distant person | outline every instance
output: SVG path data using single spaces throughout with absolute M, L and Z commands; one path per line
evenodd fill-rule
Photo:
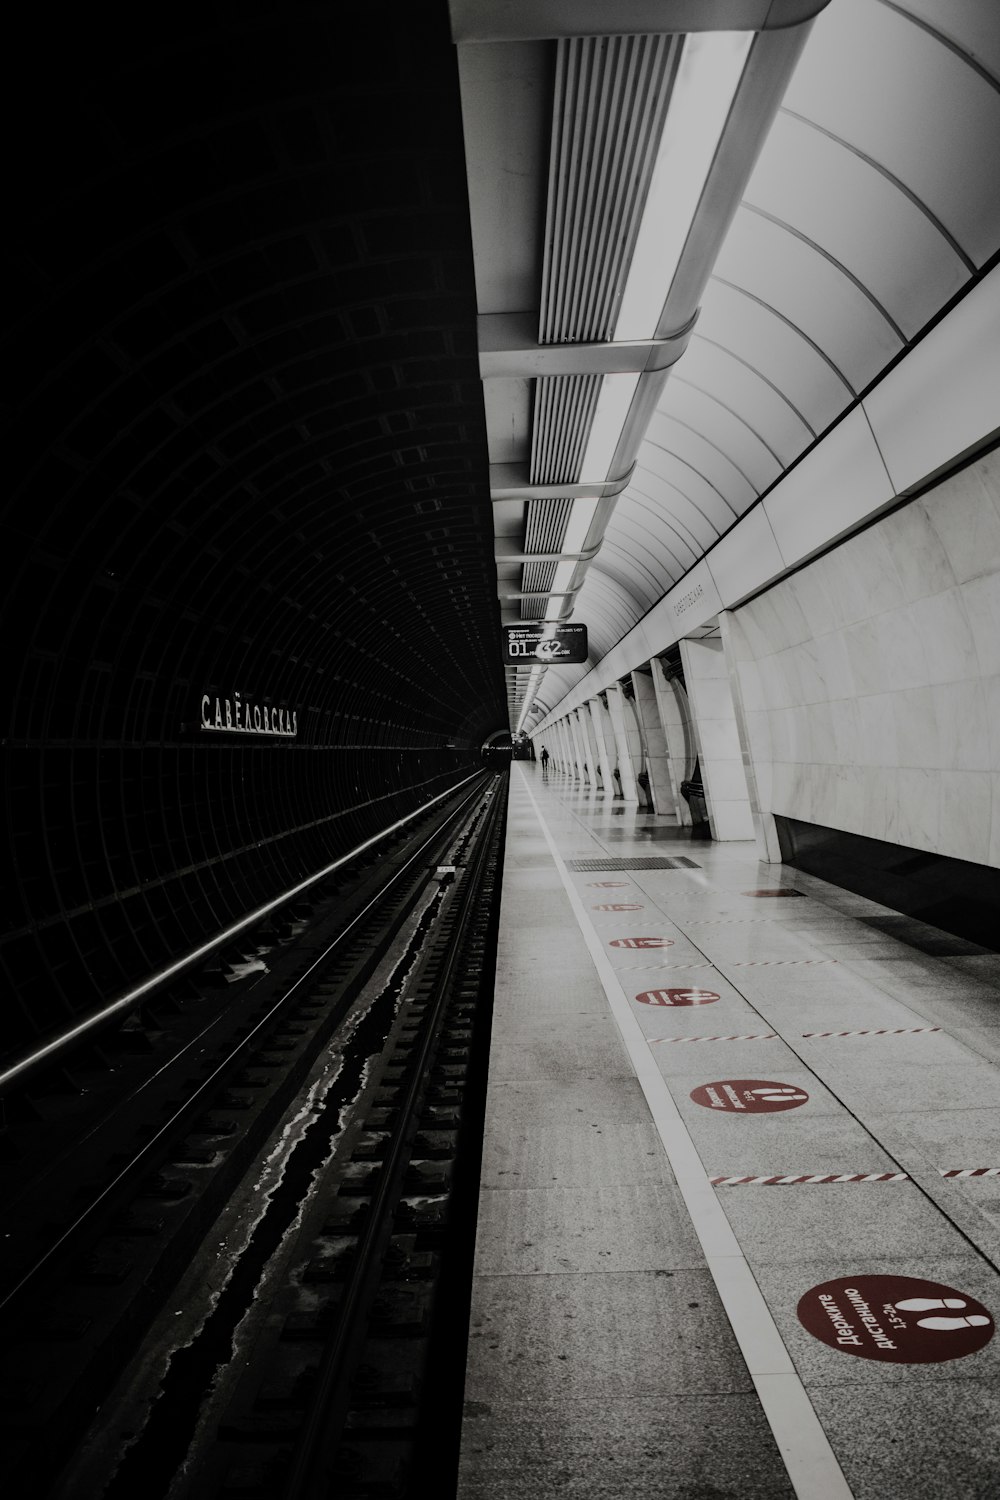
M 540 752 L 540 758 L 542 769 L 542 779 L 546 781 L 548 774 L 549 751 L 543 746 Z

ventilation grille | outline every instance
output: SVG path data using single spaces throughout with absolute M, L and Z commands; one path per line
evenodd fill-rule
M 530 479 L 533 484 L 573 484 L 579 478 L 585 449 L 601 386 L 601 376 L 582 376 L 543 377 L 536 380 L 530 466 Z
M 632 35 L 616 37 L 575 37 L 558 41 L 550 155 L 539 333 L 540 343 L 610 339 L 638 230 L 683 39 L 677 36 Z
M 545 613 L 549 599 L 544 597 L 534 599 L 521 599 L 521 618 L 525 620 L 545 620 Z M 526 592 L 529 586 L 525 584 Z
M 676 36 L 633 35 L 614 37 L 573 37 L 557 42 L 538 340 L 543 344 L 610 339 L 639 227 L 683 39 Z M 531 484 L 570 485 L 578 481 L 602 383 L 600 376 L 541 377 L 535 381 L 529 476 Z M 560 500 L 530 503 L 526 551 L 559 551 L 565 531 L 569 505 Z M 552 587 L 555 565 L 530 565 L 522 573 L 522 590 L 537 593 Z M 543 617 L 547 602 L 526 600 L 521 603 L 521 618 Z
M 525 591 L 536 592 L 550 588 L 553 580 L 556 564 L 552 563 L 534 563 L 526 565 L 523 570 L 523 587 Z
M 555 499 L 546 501 L 534 501 L 529 503 L 525 539 L 525 550 L 531 553 L 558 552 L 573 502 L 569 499 Z
M 559 551 L 573 502 L 569 498 L 529 502 L 525 541 L 525 550 L 531 554 Z M 522 570 L 522 589 L 528 592 L 542 592 L 552 587 L 556 566 L 552 561 L 526 564 Z M 522 600 L 521 613 L 523 618 L 538 618 L 544 613 L 546 600 Z
M 675 858 L 612 858 L 585 860 L 566 860 L 566 868 L 570 871 L 580 873 L 680 869 L 697 869 L 702 868 L 696 862 L 684 857 Z

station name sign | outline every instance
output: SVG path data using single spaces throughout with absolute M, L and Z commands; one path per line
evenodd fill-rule
M 562 665 L 585 663 L 588 657 L 587 625 L 571 623 L 539 621 L 520 625 L 503 625 L 503 660 L 505 665 L 518 665 L 530 661 Z
M 263 706 L 248 699 L 244 701 L 241 694 L 235 692 L 232 699 L 202 695 L 200 707 L 200 726 L 203 731 L 221 732 L 286 737 L 295 737 L 297 733 L 297 711 Z

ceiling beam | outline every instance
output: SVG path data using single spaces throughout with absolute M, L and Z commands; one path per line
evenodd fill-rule
M 687 346 L 692 330 L 692 322 L 676 333 L 654 339 L 616 342 L 601 341 L 549 344 L 540 344 L 535 336 L 538 314 L 529 312 L 479 314 L 477 318 L 480 374 L 484 379 L 650 372 L 666 369 L 679 358 Z
M 451 31 L 454 43 L 535 41 L 572 36 L 603 36 L 637 34 L 670 34 L 712 31 L 765 31 L 785 29 L 815 17 L 830 0 L 574 0 L 570 6 L 563 0 L 450 0 Z
M 620 477 L 598 482 L 582 482 L 558 484 L 531 484 L 528 465 L 524 463 L 490 463 L 489 470 L 491 498 L 493 502 L 540 500 L 558 498 L 602 499 L 615 497 L 626 488 L 630 480 L 634 464 Z
M 603 542 L 603 537 L 597 543 L 582 551 L 572 552 L 525 552 L 518 549 L 517 544 L 511 538 L 495 537 L 495 557 L 498 562 L 524 564 L 538 562 L 557 562 L 562 561 L 589 562 L 596 556 Z

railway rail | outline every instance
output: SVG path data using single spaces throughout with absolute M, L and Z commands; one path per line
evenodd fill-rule
M 229 956 L 232 983 L 213 992 L 189 980 L 122 1036 L 137 1051 L 81 1057 L 49 1115 L 22 1127 L 23 1158 L 8 1164 L 0 1316 L 4 1361 L 0 1443 L 9 1494 L 142 1496 L 408 1495 L 420 1476 L 456 1464 L 461 1370 L 451 1332 L 464 1330 L 471 1261 L 506 781 L 488 774 L 345 886 Z M 42 1167 L 45 1142 L 75 1118 L 77 1139 Z

